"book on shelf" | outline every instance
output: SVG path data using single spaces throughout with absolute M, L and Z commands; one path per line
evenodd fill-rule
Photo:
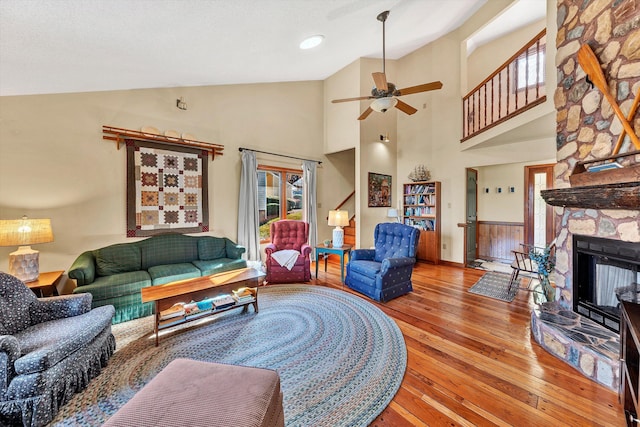
M 227 308 L 231 306 L 235 305 L 236 302 L 231 295 L 227 294 L 223 294 L 212 298 L 212 301 L 213 305 L 216 309 L 220 309 Z
M 426 219 L 409 218 L 405 218 L 404 224 L 407 225 L 412 226 L 421 230 L 428 231 L 435 231 L 435 220 Z
M 232 290 L 233 295 L 239 298 L 249 297 L 253 298 L 253 292 L 248 288 L 244 287 L 237 290 Z
M 237 304 L 244 304 L 249 303 L 254 301 L 256 300 L 252 297 L 248 297 L 240 298 L 233 296 L 235 297 L 233 297 Z
M 185 303 L 176 303 L 171 307 L 167 309 L 160 312 L 160 320 L 165 320 L 184 316 L 185 312 Z

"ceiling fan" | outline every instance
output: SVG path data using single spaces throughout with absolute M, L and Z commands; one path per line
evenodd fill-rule
M 372 90 L 370 96 L 357 97 L 332 100 L 331 103 L 337 103 L 371 99 L 375 99 L 370 105 L 358 118 L 358 120 L 364 120 L 374 111 L 385 113 L 390 108 L 394 107 L 407 114 L 411 115 L 417 112 L 415 108 L 397 98 L 397 97 L 422 92 L 440 89 L 443 84 L 439 81 L 433 82 L 401 89 L 397 89 L 395 84 L 387 81 L 385 73 L 385 23 L 390 11 L 384 11 L 377 16 L 377 20 L 381 21 L 383 25 L 383 71 L 372 73 L 373 80 L 375 85 Z

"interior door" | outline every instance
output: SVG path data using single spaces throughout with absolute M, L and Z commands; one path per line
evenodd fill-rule
M 528 244 L 543 247 L 550 243 L 555 237 L 555 230 L 553 214 L 553 209 L 551 205 L 547 205 L 541 195 L 541 190 L 553 188 L 553 164 L 525 166 L 525 187 L 524 208 L 525 214 L 524 229 L 525 243 Z
M 467 168 L 466 173 L 467 177 L 466 182 L 466 245 L 465 264 L 470 265 L 477 257 L 477 187 L 478 173 L 476 169 Z

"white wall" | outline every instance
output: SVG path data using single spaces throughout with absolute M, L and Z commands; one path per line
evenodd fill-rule
M 477 202 L 478 208 L 477 213 L 479 221 L 524 222 L 524 168 L 527 163 L 511 163 L 502 165 L 482 167 L 477 168 L 478 174 L 478 198 Z M 515 192 L 511 193 L 508 188 L 512 186 Z M 497 188 L 501 188 L 502 192 L 498 193 Z M 488 194 L 484 191 L 488 188 Z
M 356 119 L 360 114 L 360 102 L 352 101 L 337 103 L 329 102 L 333 100 L 363 96 L 359 90 L 360 80 L 360 60 L 356 60 L 324 81 L 324 97 L 326 101 L 324 105 L 325 116 L 324 125 L 324 150 L 327 154 L 355 148 L 359 140 L 359 124 Z
M 469 91 L 471 90 L 483 81 L 500 66 L 502 65 L 515 53 L 514 46 L 522 47 L 537 35 L 541 31 L 546 27 L 546 20 L 542 20 L 518 29 L 502 37 L 498 38 L 475 49 L 467 60 L 467 79 Z M 554 39 L 549 42 L 554 44 Z
M 387 215 L 388 207 L 368 207 L 368 176 L 370 172 L 392 176 L 391 191 L 392 206 L 397 206 L 398 194 L 398 178 L 396 174 L 397 154 L 397 137 L 396 128 L 398 115 L 405 114 L 394 108 L 384 113 L 373 112 L 364 120 L 360 121 L 354 120 L 360 125 L 360 139 L 356 157 L 356 186 L 359 204 L 356 210 L 356 242 L 358 247 L 367 248 L 372 246 L 374 241 L 374 228 L 379 223 L 388 221 Z M 370 94 L 374 84 L 371 73 L 382 71 L 382 60 L 362 59 L 360 71 L 360 88 L 362 95 Z M 386 74 L 388 82 L 396 82 L 397 70 L 395 61 L 386 61 Z M 379 135 L 389 133 L 390 143 L 380 141 Z M 372 101 L 362 101 L 360 111 L 365 111 Z
M 462 62 L 464 40 L 508 5 L 510 1 L 492 1 L 484 5 L 474 16 L 455 32 L 450 33 L 398 60 L 399 79 L 404 86 L 439 80 L 443 82 L 443 88 L 438 91 L 408 96 L 406 100 L 424 109 L 412 117 L 398 116 L 398 175 L 405 176 L 419 163 L 423 163 L 432 172 L 432 179 L 442 181 L 442 193 L 441 208 L 442 242 L 448 249 L 442 249 L 442 259 L 460 263 L 464 261 L 464 233 L 456 224 L 465 222 L 466 179 L 465 168 L 485 165 L 548 160 L 549 154 L 555 152 L 555 142 L 553 138 L 533 142 L 528 140 L 517 139 L 480 149 L 463 151 L 460 141 L 462 130 L 461 111 L 463 82 L 462 73 L 467 67 Z M 555 8 L 547 19 L 548 25 L 555 27 Z M 554 40 L 556 32 L 550 31 L 550 39 Z M 515 52 L 522 45 L 514 45 L 511 50 Z
M 368 208 L 366 186 L 368 171 L 392 175 L 394 208 L 408 173 L 419 163 L 431 170 L 433 179 L 442 181 L 442 238 L 448 249 L 442 251 L 443 260 L 463 262 L 463 233 L 456 223 L 464 221 L 465 191 L 465 168 L 537 160 L 549 145 L 555 151 L 555 141 L 516 139 L 482 149 L 461 149 L 461 94 L 463 64 L 461 47 L 465 39 L 503 9 L 512 0 L 493 0 L 487 3 L 459 29 L 396 61 L 387 61 L 387 77 L 400 88 L 437 80 L 445 84 L 442 90 L 405 96 L 401 99 L 419 110 L 411 117 L 394 110 L 385 114 L 374 113 L 362 122 L 355 120 L 369 103 L 330 104 L 331 99 L 364 95 L 372 87 L 371 72 L 380 70 L 380 60 L 360 59 L 324 82 L 306 82 L 156 89 L 17 97 L 0 97 L 0 218 L 51 217 L 56 242 L 40 245 L 42 271 L 67 269 L 80 252 L 125 240 L 125 151 L 102 139 L 102 124 L 134 129 L 147 125 L 191 133 L 203 140 L 225 145 L 225 154 L 211 163 L 209 185 L 211 234 L 236 239 L 240 161 L 239 146 L 324 161 L 319 169 L 318 194 L 319 241 L 331 237 L 330 227 L 322 225 L 322 218 L 355 188 L 357 192 L 358 247 L 371 246 L 375 224 L 386 220 L 386 208 Z M 548 39 L 555 40 L 555 1 L 548 0 Z M 261 154 L 261 161 L 292 167 L 298 162 Z M 7 266 L 9 253 L 16 248 L 0 248 L 0 269 Z M 183 95 L 190 108 L 186 111 L 177 110 L 174 101 Z M 378 135 L 388 130 L 392 143 L 380 143 Z
M 102 139 L 102 125 L 134 129 L 150 125 L 163 131 L 170 129 L 194 134 L 198 139 L 225 145 L 224 155 L 209 163 L 210 235 L 237 238 L 237 212 L 241 158 L 238 147 L 245 147 L 324 161 L 318 171 L 318 202 L 324 207 L 338 204 L 348 193 L 340 194 L 332 189 L 353 186 L 353 177 L 339 170 L 323 154 L 323 81 L 305 82 L 177 88 L 11 97 L 0 97 L 0 219 L 11 219 L 23 216 L 51 218 L 55 239 L 53 243 L 34 246 L 41 254 L 41 271 L 67 269 L 82 251 L 131 240 L 125 237 L 126 225 L 126 150 Z M 299 167 L 300 161 L 259 154 L 260 161 L 291 167 Z M 17 248 L 0 248 L 0 270 L 8 267 L 8 254 Z M 182 95 L 188 104 L 188 111 L 177 110 L 175 102 Z M 318 238 L 330 237 L 330 231 L 321 228 Z M 322 218 L 324 214 L 322 207 L 317 215 Z

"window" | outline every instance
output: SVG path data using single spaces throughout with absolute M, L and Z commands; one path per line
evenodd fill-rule
M 537 85 L 544 86 L 545 78 L 545 46 L 541 46 L 538 50 L 534 44 L 527 52 L 516 59 L 516 72 L 515 76 L 516 82 L 516 90 L 522 90 L 526 88 L 531 88 Z
M 260 238 L 262 242 L 270 240 L 270 224 L 274 221 L 282 219 L 288 219 L 301 220 L 303 217 L 303 186 L 302 171 L 260 165 L 258 168 L 258 201 L 260 234 Z

